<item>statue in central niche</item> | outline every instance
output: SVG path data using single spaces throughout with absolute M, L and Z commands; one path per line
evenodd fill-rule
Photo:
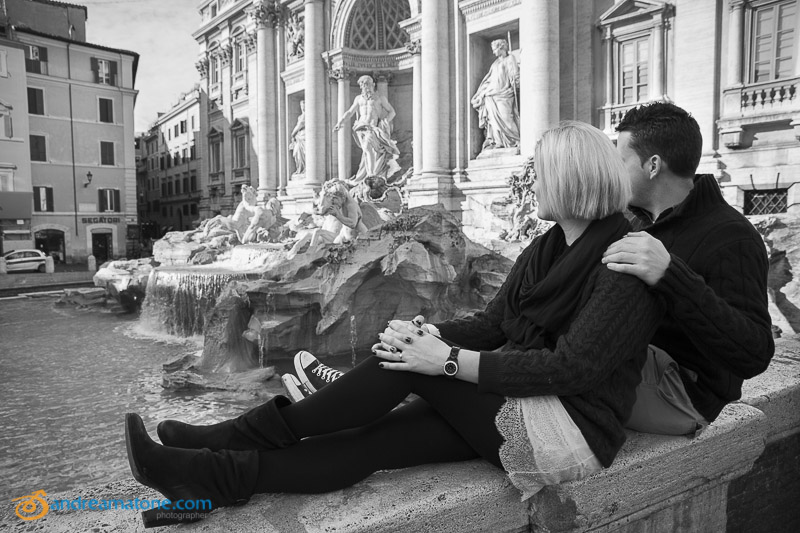
M 397 162 L 399 151 L 395 141 L 391 139 L 392 129 L 392 122 L 396 114 L 392 106 L 384 96 L 376 92 L 373 80 L 370 76 L 364 75 L 357 80 L 362 92 L 354 100 L 353 104 L 342 116 L 334 127 L 334 131 L 338 132 L 349 118 L 356 114 L 358 115 L 353 125 L 353 133 L 362 150 L 362 156 L 358 170 L 354 177 L 347 181 L 350 186 L 362 185 L 367 178 L 378 179 L 386 183 L 400 168 Z
M 472 106 L 478 111 L 480 128 L 484 129 L 485 137 L 482 150 L 498 148 L 509 148 L 519 146 L 520 137 L 518 104 L 515 90 L 519 87 L 519 68 L 516 58 L 509 53 L 509 46 L 507 41 L 500 39 L 491 42 L 493 53 L 497 58 L 491 66 L 489 71 L 483 79 L 471 101 Z

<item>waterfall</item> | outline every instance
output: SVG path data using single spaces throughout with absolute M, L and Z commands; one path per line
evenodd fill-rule
M 203 334 L 206 316 L 214 307 L 217 298 L 227 284 L 234 280 L 252 280 L 261 277 L 256 273 L 246 273 L 216 268 L 203 269 L 202 267 L 160 267 L 153 270 L 148 281 L 145 299 L 142 306 L 141 321 L 146 327 L 155 331 L 185 337 Z

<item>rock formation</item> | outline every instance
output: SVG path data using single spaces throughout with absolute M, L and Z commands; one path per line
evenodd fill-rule
M 254 348 L 261 366 L 265 360 L 291 357 L 301 348 L 319 355 L 367 354 L 377 335 L 391 318 L 410 318 L 421 313 L 433 322 L 465 315 L 483 308 L 501 286 L 513 262 L 468 240 L 461 231 L 457 221 L 440 206 L 412 209 L 351 243 L 331 244 L 267 267 L 259 280 L 239 282 L 229 290 L 206 319 L 206 342 L 201 365 L 242 367 L 244 361 L 255 362 Z M 253 341 L 253 350 L 242 344 L 241 337 Z

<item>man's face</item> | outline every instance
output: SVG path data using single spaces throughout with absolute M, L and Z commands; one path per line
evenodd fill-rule
M 373 87 L 372 83 L 368 80 L 363 81 L 359 83 L 362 93 L 368 94 L 373 92 Z
M 638 154 L 630 147 L 631 137 L 631 133 L 627 131 L 622 131 L 619 135 L 617 142 L 617 149 L 622 158 L 632 189 L 632 194 L 631 205 L 638 206 L 644 204 L 646 199 L 650 196 L 651 190 L 651 184 L 648 160 L 642 162 Z

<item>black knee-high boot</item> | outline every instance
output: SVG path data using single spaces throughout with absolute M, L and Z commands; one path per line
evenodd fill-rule
M 126 417 L 125 437 L 129 464 L 134 477 L 139 482 L 158 491 L 174 503 L 179 500 L 192 500 L 193 512 L 152 510 L 143 514 L 146 528 L 169 523 L 198 520 L 213 509 L 225 506 L 240 505 L 247 502 L 254 492 L 258 475 L 258 452 L 253 450 L 245 451 L 224 450 L 216 453 L 208 449 L 190 450 L 159 445 L 150 438 L 139 415 L 128 413 Z M 212 502 L 210 509 L 195 505 L 203 500 Z M 157 518 L 160 511 L 171 517 L 163 520 Z
M 228 450 L 258 450 L 284 448 L 293 444 L 298 440 L 287 425 L 279 412 L 281 408 L 291 404 L 288 398 L 278 395 L 265 403 L 250 410 L 236 418 L 208 426 L 196 426 L 172 420 L 162 421 L 157 427 L 157 433 L 162 443 L 167 446 L 191 449 L 207 448 L 213 451 Z

